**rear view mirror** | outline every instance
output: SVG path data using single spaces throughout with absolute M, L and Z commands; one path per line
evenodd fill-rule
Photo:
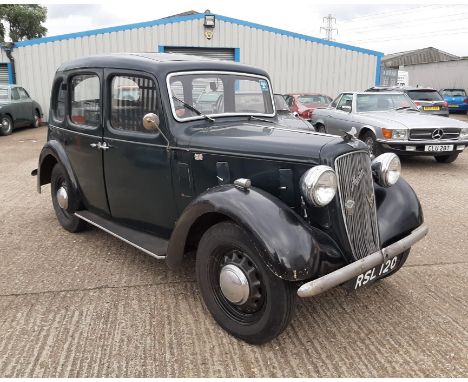
M 159 130 L 160 119 L 159 119 L 158 115 L 157 115 L 153 113 L 147 113 L 143 118 L 143 126 L 146 130 L 150 131 L 154 131 Z

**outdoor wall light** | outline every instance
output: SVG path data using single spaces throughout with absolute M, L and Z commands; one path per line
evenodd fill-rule
M 204 27 L 207 28 L 215 28 L 215 15 L 210 14 L 206 14 L 204 18 Z

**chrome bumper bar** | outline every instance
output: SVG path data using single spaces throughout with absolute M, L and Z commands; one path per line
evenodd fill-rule
M 395 144 L 396 145 L 468 145 L 468 140 L 465 139 L 461 140 L 456 139 L 450 140 L 451 139 L 445 140 L 389 140 L 377 138 L 377 142 L 391 145 Z
M 383 249 L 373 253 L 370 255 L 354 262 L 333 272 L 312 281 L 305 283 L 298 289 L 297 294 L 301 297 L 310 297 L 315 296 L 356 277 L 400 254 L 425 237 L 428 232 L 428 227 L 423 224 L 412 232 L 407 236 Z

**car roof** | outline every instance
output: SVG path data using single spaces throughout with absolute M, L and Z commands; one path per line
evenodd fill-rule
M 246 72 L 261 75 L 269 78 L 268 74 L 264 70 L 254 67 L 228 61 L 223 61 L 196 56 L 170 53 L 157 53 L 149 52 L 147 53 L 119 53 L 100 55 L 94 55 L 82 57 L 65 63 L 60 66 L 57 71 L 62 72 L 77 69 L 104 68 L 112 68 L 140 70 L 162 75 L 174 72 L 195 70 L 193 71 L 223 71 Z

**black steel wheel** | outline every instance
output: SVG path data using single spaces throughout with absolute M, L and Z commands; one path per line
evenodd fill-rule
M 200 241 L 197 252 L 196 269 L 197 278 L 201 293 L 206 306 L 218 324 L 231 334 L 247 342 L 257 344 L 264 343 L 276 337 L 287 327 L 293 313 L 296 293 L 291 283 L 286 282 L 275 275 L 268 269 L 260 254 L 260 250 L 251 234 L 232 222 L 222 222 L 207 230 Z
M 52 170 L 51 179 L 51 193 L 52 201 L 56 216 L 62 227 L 68 231 L 73 233 L 82 231 L 86 226 L 87 223 L 75 216 L 71 206 L 76 205 L 76 196 L 72 190 L 70 181 L 65 169 L 60 163 L 57 163 Z
M 458 157 L 459 153 L 456 153 L 448 155 L 443 155 L 435 156 L 435 160 L 440 163 L 451 163 L 455 161 Z
M 0 135 L 6 136 L 11 134 L 13 130 L 13 121 L 7 114 L 0 119 Z

